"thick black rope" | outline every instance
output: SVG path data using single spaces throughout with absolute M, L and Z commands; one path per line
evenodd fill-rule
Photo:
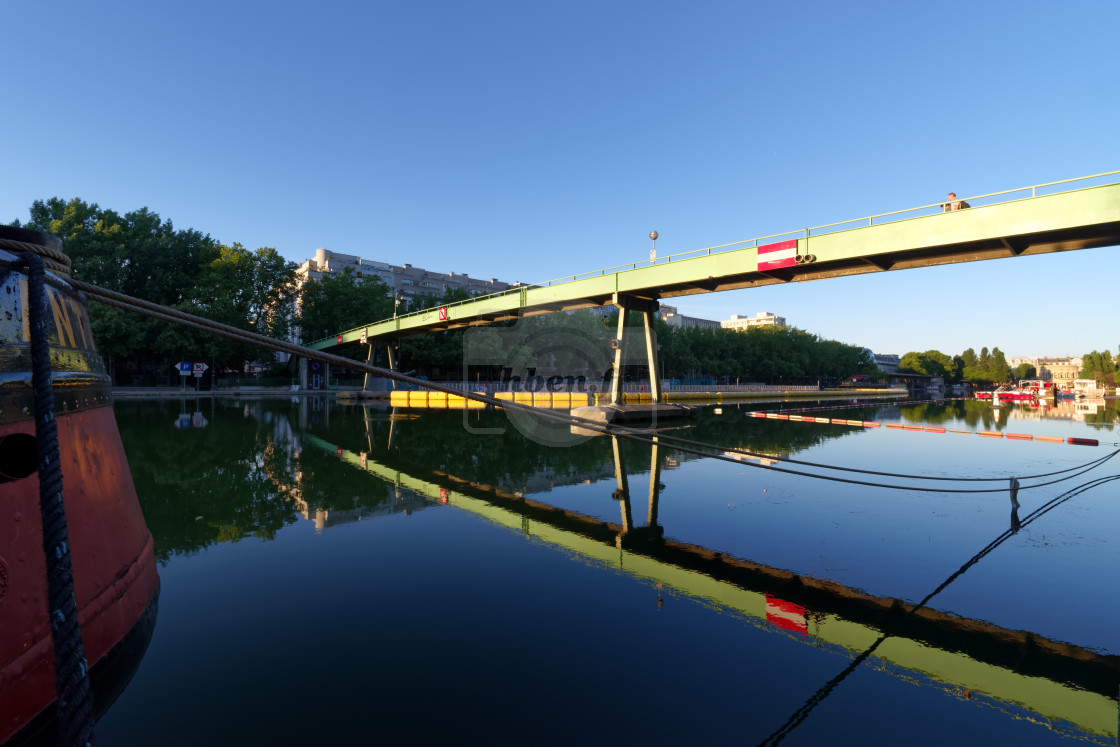
M 642 430 L 550 411 L 481 394 L 468 392 L 411 377 L 404 374 L 234 327 L 70 278 L 68 285 L 56 280 L 58 287 L 68 290 L 72 288 L 86 293 L 90 299 L 111 306 L 280 352 L 284 352 L 348 369 L 385 377 L 404 383 L 459 396 L 501 409 L 518 411 L 545 420 L 570 425 L 651 445 L 654 439 Z M 1003 493 L 1007 488 L 957 489 L 901 485 L 849 479 L 768 465 L 743 462 L 724 452 L 754 456 L 762 456 L 749 450 L 699 443 L 662 434 L 655 440 L 683 452 L 729 462 L 753 468 L 870 487 L 928 492 L 967 493 Z M 787 457 L 780 461 L 823 469 L 920 480 L 971 482 L 1003 481 L 1008 478 L 952 478 L 901 474 L 851 468 L 794 460 Z M 1023 480 L 1066 474 L 1063 478 L 1044 483 L 1020 486 L 1026 490 L 1068 480 L 1120 454 L 1118 450 L 1089 463 L 1056 472 L 1019 477 Z
M 467 392 L 414 378 L 397 372 L 226 325 L 211 320 L 79 281 L 70 279 L 70 286 L 87 294 L 92 300 L 128 311 L 257 345 L 266 349 L 284 352 L 348 369 L 385 377 L 404 383 L 459 396 L 503 409 L 519 411 L 541 419 L 571 425 L 638 442 L 650 444 L 655 440 L 641 430 L 559 413 L 476 393 Z M 767 465 L 742 462 L 723 452 L 730 452 L 752 456 L 763 456 L 747 450 L 700 443 L 659 433 L 658 444 L 670 446 L 682 452 L 729 462 L 753 468 L 863 486 L 926 492 L 967 493 L 1004 493 L 1007 488 L 962 489 L 910 486 L 850 479 Z M 1004 481 L 1008 478 L 951 478 L 900 474 L 835 466 L 783 458 L 783 462 L 825 469 L 919 480 L 973 482 Z M 1023 480 L 1066 474 L 1063 478 L 1044 483 L 1024 485 L 1020 489 L 1027 490 L 1068 480 L 1120 454 L 1117 450 L 1089 463 L 1056 472 L 1019 477 Z
M 57 428 L 54 412 L 48 332 L 50 326 L 43 260 L 37 255 L 29 252 L 23 256 L 27 264 L 29 319 L 34 397 L 37 463 L 40 487 L 40 503 L 43 543 L 47 569 L 48 601 L 47 609 L 51 626 L 56 678 L 58 744 L 71 746 L 92 745 L 94 716 L 91 692 L 74 590 L 73 573 L 64 500 Z

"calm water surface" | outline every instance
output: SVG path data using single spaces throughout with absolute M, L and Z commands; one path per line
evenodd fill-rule
M 388 740 L 419 744 L 485 740 L 501 744 L 695 744 L 699 743 L 870 744 L 1116 744 L 1120 641 L 1117 636 L 1120 500 L 1120 457 L 1089 466 L 1119 448 L 1115 401 L 994 410 L 981 402 L 848 405 L 812 415 L 878 422 L 869 428 L 748 417 L 751 410 L 815 407 L 817 402 L 708 406 L 694 420 L 660 435 L 713 446 L 722 459 L 649 443 L 596 437 L 565 447 L 542 447 L 549 434 L 522 435 L 500 412 L 395 411 L 302 398 L 295 400 L 121 401 L 116 406 L 118 422 L 161 566 L 162 592 L 155 634 L 137 675 L 96 730 L 102 745 L 360 744 Z M 1100 440 L 1096 447 L 979 436 L 978 431 Z M 1022 482 L 1016 511 L 1007 489 L 1013 476 Z M 1031 512 L 1067 494 L 1069 498 L 1032 521 Z M 887 424 L 945 428 L 945 433 L 887 428 Z M 920 610 L 913 606 L 953 579 Z

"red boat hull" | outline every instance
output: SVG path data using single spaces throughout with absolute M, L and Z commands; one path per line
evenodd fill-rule
M 94 667 L 121 641 L 152 605 L 159 583 L 151 536 L 144 521 L 110 406 L 58 417 L 58 436 L 63 469 L 63 483 L 74 571 L 74 584 L 87 660 Z M 52 644 L 47 616 L 46 564 L 43 556 L 37 474 L 21 480 L 0 484 L 0 503 L 12 521 L 12 528 L 0 542 L 0 567 L 7 567 L 7 590 L 0 604 L 0 679 L 0 744 L 41 715 L 55 701 L 55 679 Z M 0 429 L 0 436 L 34 431 L 31 422 Z
M 152 537 L 144 521 L 111 406 L 111 384 L 95 348 L 84 298 L 66 285 L 66 273 L 54 270 L 45 291 L 48 310 L 46 328 L 51 364 L 51 382 L 75 596 L 96 709 L 104 709 L 134 671 L 151 636 L 159 584 Z M 61 254 L 61 244 L 56 237 L 11 227 L 0 227 L 0 370 L 0 507 L 4 520 L 0 522 L 0 743 L 48 743 L 53 741 L 56 691 L 53 644 L 48 618 L 48 589 L 34 440 L 34 382 L 31 375 L 30 291 L 22 260 L 8 250 L 23 252 L 30 245 Z

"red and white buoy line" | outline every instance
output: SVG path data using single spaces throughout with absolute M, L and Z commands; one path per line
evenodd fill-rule
M 795 408 L 788 408 L 772 411 L 786 414 L 793 413 L 820 412 L 824 411 L 848 409 L 864 406 L 881 406 L 885 403 L 881 399 L 861 401 L 857 398 L 849 401 L 845 404 L 824 406 Z M 886 404 L 893 406 L 928 404 L 938 404 L 957 401 L 974 401 L 969 397 L 958 397 L 933 400 L 928 399 L 904 401 L 891 401 Z
M 1022 441 L 1035 441 L 1049 443 L 1062 443 L 1074 445 L 1098 446 L 1100 442 L 1096 439 L 1069 437 L 1047 436 L 1016 433 L 1004 433 L 996 431 L 972 431 L 948 429 L 943 427 L 902 424 L 814 416 L 799 413 L 852 409 L 855 405 L 849 404 L 842 406 L 833 406 L 770 411 L 755 411 L 746 413 L 748 417 L 782 420 L 820 424 L 825 424 L 867 428 L 881 428 L 928 433 L 978 435 L 983 437 Z M 929 400 L 921 400 L 920 403 L 929 403 Z M 937 400 L 941 402 L 950 400 Z

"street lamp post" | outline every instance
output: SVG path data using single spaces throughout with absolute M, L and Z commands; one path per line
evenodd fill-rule
M 652 241 L 652 246 L 650 254 L 650 258 L 651 262 L 656 262 L 656 240 L 659 236 L 658 232 L 655 230 L 651 231 L 649 235 Z

